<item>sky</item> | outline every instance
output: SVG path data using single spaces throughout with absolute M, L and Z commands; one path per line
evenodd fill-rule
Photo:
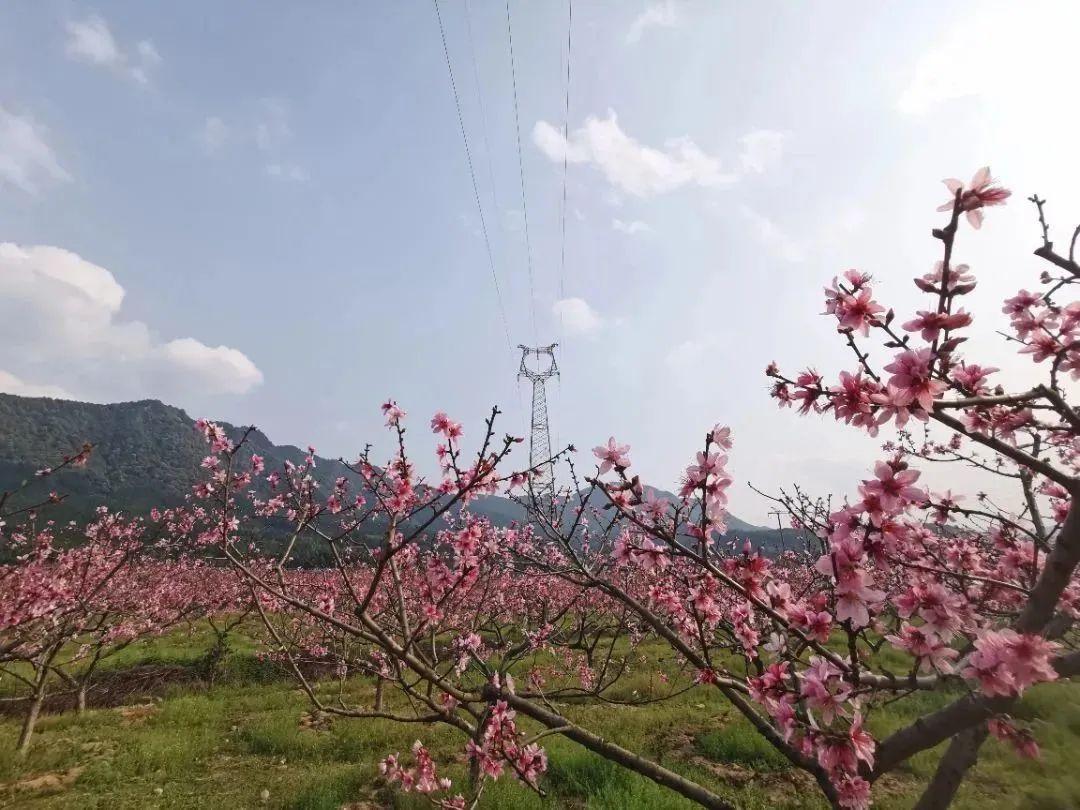
M 851 266 L 875 275 L 878 299 L 906 316 L 921 303 L 911 279 L 932 269 L 943 177 L 968 178 L 984 164 L 1015 194 L 1009 206 L 991 211 L 981 232 L 963 231 L 956 253 L 979 277 L 969 358 L 996 366 L 1015 388 L 1036 377 L 994 334 L 1007 323 L 998 302 L 1038 278 L 1038 233 L 1027 195 L 1045 195 L 1061 242 L 1080 218 L 1073 35 L 1080 25 L 1077 3 L 900 2 L 895 3 L 575 2 L 570 33 L 569 113 L 566 117 L 568 5 L 558 0 L 510 0 L 516 87 L 503 2 L 441 0 L 438 6 L 461 110 L 460 124 L 434 3 L 418 0 L 384 3 L 189 2 L 177 3 L 41 1 L 0 5 L 0 391 L 102 402 L 158 398 L 201 416 L 260 426 L 275 442 L 315 446 L 323 456 L 354 456 L 368 441 L 390 452 L 378 405 L 390 396 L 411 414 L 418 456 L 435 447 L 426 422 L 439 409 L 462 421 L 474 441 L 492 404 L 502 407 L 502 430 L 521 435 L 528 431 L 530 390 L 516 380 L 521 345 L 556 343 L 561 377 L 547 386 L 553 439 L 579 447 L 579 465 L 590 465 L 588 449 L 613 435 L 626 444 L 643 481 L 671 489 L 712 424 L 728 423 L 734 431 L 732 512 L 768 524 L 770 503 L 752 492 L 798 483 L 814 493 L 851 493 L 881 454 L 880 442 L 825 417 L 801 418 L 770 401 L 764 367 L 773 360 L 793 372 L 810 365 L 831 379 L 851 361 L 823 310 L 822 286 Z M 936 487 L 969 482 L 952 471 L 927 473 Z

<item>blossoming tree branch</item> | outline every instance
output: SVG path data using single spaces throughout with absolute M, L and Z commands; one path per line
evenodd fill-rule
M 826 289 L 826 307 L 854 362 L 832 386 L 813 370 L 790 377 L 770 365 L 774 396 L 781 405 L 823 413 L 874 435 L 890 424 L 900 433 L 838 511 L 806 496 L 778 495 L 796 527 L 818 539 L 820 553 L 788 553 L 775 560 L 724 544 L 731 432 L 719 425 L 706 433 L 674 503 L 660 498 L 631 472 L 630 448 L 613 439 L 595 449 L 596 471 L 580 480 L 569 455 L 559 453 L 572 485 L 551 503 L 537 502 L 528 483 L 537 469 L 500 473 L 518 439 L 495 440 L 494 411 L 474 455 L 462 449 L 463 429 L 442 413 L 431 420 L 442 477 L 430 484 L 417 476 L 406 449 L 405 414 L 393 401 L 382 406 L 398 452 L 382 467 L 365 454 L 350 468 L 363 482 L 355 493 L 344 476 L 330 495 L 317 494 L 303 466 L 270 473 L 274 497 L 253 502 L 260 514 L 284 514 L 294 525 L 293 543 L 306 536 L 329 545 L 338 566 L 316 586 L 285 567 L 289 551 L 276 561 L 263 560 L 239 542 L 236 499 L 262 469 L 234 470 L 236 450 L 211 423 L 202 426 L 216 454 L 204 493 L 218 519 L 205 532 L 252 584 L 269 637 L 320 709 L 331 713 L 446 724 L 462 733 L 472 777 L 460 792 L 439 774 L 421 739 L 409 755 L 391 754 L 382 766 L 386 777 L 444 807 L 473 806 L 487 781 L 508 773 L 541 792 L 545 735 L 562 735 L 707 807 L 732 806 L 705 786 L 595 735 L 556 704 L 569 696 L 627 702 L 664 700 L 690 689 L 717 689 L 791 764 L 810 773 L 831 805 L 847 808 L 869 807 L 874 782 L 919 752 L 949 742 L 918 807 L 948 806 L 988 733 L 1014 744 L 1019 756 L 1037 756 L 1037 740 L 1009 711 L 1027 687 L 1076 673 L 1080 654 L 1069 652 L 1069 635 L 1080 597 L 1073 575 L 1080 556 L 1080 532 L 1072 512 L 1079 416 L 1067 402 L 1063 378 L 1080 376 L 1080 304 L 1057 301 L 1080 274 L 1075 258 L 1054 252 L 1042 200 L 1034 198 L 1044 237 L 1038 255 L 1052 264 L 1039 294 L 1023 290 L 1004 304 L 1014 332 L 1009 341 L 1047 370 L 1043 384 L 1008 393 L 989 364 L 960 356 L 972 315 L 960 305 L 976 288 L 974 272 L 953 259 L 963 224 L 979 229 L 985 211 L 1010 197 L 983 169 L 968 186 L 950 179 L 946 222 L 932 233 L 942 246 L 941 262 L 915 281 L 928 305 L 906 320 L 875 300 L 870 276 L 851 270 Z M 922 489 L 915 463 L 958 461 L 1017 483 L 1017 510 Z M 348 671 L 368 672 L 404 695 L 409 712 L 329 701 L 304 674 L 303 657 L 333 657 L 343 678 Z M 945 706 L 880 739 L 869 730 L 881 705 L 924 690 L 948 694 Z M 620 678 L 646 660 L 636 652 L 646 641 L 667 646 L 678 665 L 647 695 L 617 697 Z M 500 531 L 467 512 L 471 499 L 506 488 L 530 513 L 528 525 Z M 916 442 L 910 427 L 937 423 L 949 436 Z M 871 337 L 892 355 L 880 369 L 870 359 Z M 456 523 L 426 543 L 426 530 L 452 514 Z
M 1040 383 L 1010 388 L 991 358 L 965 355 L 966 333 L 975 316 L 976 272 L 955 257 L 1010 194 L 983 169 L 967 184 L 950 179 L 939 228 L 940 262 L 914 280 L 926 305 L 903 317 L 877 299 L 870 275 L 850 269 L 825 289 L 825 310 L 851 354 L 851 366 L 828 378 L 811 369 L 790 375 L 770 364 L 773 398 L 803 415 L 824 414 L 873 436 L 890 431 L 880 458 L 867 460 L 868 477 L 837 501 L 797 490 L 775 493 L 803 547 L 772 558 L 727 538 L 727 460 L 734 438 L 722 424 L 705 431 L 673 499 L 663 497 L 634 474 L 629 446 L 613 438 L 593 450 L 595 463 L 579 472 L 571 446 L 537 467 L 513 467 L 515 436 L 499 436 L 493 409 L 471 450 L 462 426 L 442 412 L 430 419 L 439 474 L 429 480 L 416 471 L 406 413 L 392 400 L 382 406 L 394 452 L 378 460 L 369 448 L 343 467 L 331 492 L 320 491 L 312 472 L 316 456 L 274 470 L 213 422 L 197 423 L 209 447 L 203 477 L 184 506 L 131 522 L 103 511 L 88 533 L 94 552 L 81 558 L 53 542 L 60 528 L 34 522 L 53 496 L 25 512 L 8 511 L 16 558 L 0 568 L 0 664 L 15 662 L 38 709 L 50 671 L 64 670 L 76 689 L 88 665 L 142 633 L 160 632 L 189 616 L 256 615 L 266 652 L 290 672 L 318 711 L 329 716 L 388 719 L 417 727 L 411 751 L 387 751 L 379 769 L 387 782 L 443 808 L 475 807 L 491 781 L 508 777 L 543 795 L 547 739 L 557 734 L 706 808 L 732 808 L 732 800 L 670 766 L 604 738 L 574 709 L 577 704 L 644 706 L 711 689 L 794 767 L 809 774 L 830 806 L 855 810 L 872 806 L 876 782 L 923 751 L 941 753 L 916 807 L 948 807 L 990 734 L 1014 748 L 1018 757 L 1039 756 L 1037 732 L 1014 715 L 1026 689 L 1080 674 L 1074 622 L 1080 610 L 1080 519 L 1072 508 L 1077 480 L 1080 415 L 1069 402 L 1069 383 L 1080 377 L 1080 302 L 1063 300 L 1080 278 L 1074 230 L 1066 253 L 1055 249 L 1044 199 L 1030 197 L 1042 240 L 1035 253 L 1048 269 L 1003 304 L 1010 328 L 1003 345 L 1031 358 Z M 983 495 L 930 491 L 919 467 L 961 465 L 1014 488 L 1011 508 Z M 453 781 L 424 744 L 426 728 L 442 725 L 459 735 L 467 778 Z M 529 518 L 500 529 L 469 511 L 476 498 L 506 492 Z M 282 551 L 270 558 L 253 539 L 267 518 L 290 526 Z M 289 564 L 299 544 L 319 544 L 335 565 L 305 571 Z M 900 728 L 878 722 L 885 706 L 911 698 L 920 715 Z M 558 464 L 566 488 L 544 501 L 531 484 Z M 370 701 L 344 687 L 353 675 L 376 684 Z M 154 591 L 151 609 L 131 595 Z M 67 667 L 71 638 L 83 640 Z M 185 586 L 153 590 L 163 578 Z

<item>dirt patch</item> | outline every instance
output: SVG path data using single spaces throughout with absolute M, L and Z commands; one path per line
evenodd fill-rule
M 319 710 L 315 710 L 301 714 L 299 724 L 300 728 L 316 731 L 325 731 L 331 728 L 333 720 L 333 716 L 326 712 Z
M 87 692 L 87 708 L 113 708 L 164 696 L 176 685 L 195 690 L 205 690 L 213 684 L 205 677 L 204 667 L 197 665 L 142 664 L 122 669 L 103 671 L 95 678 Z M 78 701 L 77 690 L 62 688 L 47 694 L 42 709 L 44 713 L 56 714 L 76 710 Z M 318 681 L 334 675 L 334 666 L 322 661 L 301 664 L 303 675 L 311 681 Z M 20 698 L 0 700 L 0 716 L 22 716 L 29 698 Z M 283 667 L 279 674 L 281 680 L 289 680 L 293 675 Z
M 138 725 L 144 722 L 158 711 L 158 706 L 153 703 L 145 703 L 135 705 L 123 706 L 118 709 L 119 714 L 123 717 L 125 725 Z
M 164 694 L 173 686 L 180 684 L 199 686 L 202 682 L 194 668 L 175 665 L 141 665 L 125 669 L 103 672 L 91 685 L 87 693 L 87 708 L 112 708 Z M 77 709 L 77 691 L 64 689 L 47 695 L 42 710 L 47 713 L 59 713 Z M 0 714 L 19 716 L 24 712 L 26 700 L 12 700 L 0 703 Z
M 777 771 L 761 771 L 733 762 L 716 761 L 703 756 L 698 751 L 695 734 L 681 729 L 670 735 L 670 749 L 680 758 L 713 774 L 723 782 L 735 788 L 754 787 L 767 793 L 778 806 L 797 805 L 802 797 L 816 794 L 819 789 L 813 777 L 804 771 L 794 768 Z
M 712 773 L 725 782 L 734 786 L 741 787 L 755 779 L 758 775 L 754 770 L 732 763 L 716 762 L 701 756 L 692 756 L 689 761 L 695 765 Z
M 17 793 L 36 792 L 54 792 L 66 790 L 71 787 L 85 769 L 85 766 L 76 766 L 64 771 L 47 773 L 32 777 L 28 777 L 17 781 L 0 786 L 0 791 Z
M 765 792 L 781 805 L 796 804 L 801 797 L 813 794 L 819 789 L 813 777 L 804 771 L 794 768 L 782 771 L 759 771 L 734 763 L 716 762 L 701 756 L 693 756 L 688 759 L 694 764 L 710 772 L 726 783 L 734 787 L 741 788 L 752 785 Z

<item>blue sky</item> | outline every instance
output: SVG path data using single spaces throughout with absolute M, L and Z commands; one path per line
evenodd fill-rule
M 906 313 L 919 301 L 909 277 L 927 272 L 937 253 L 929 234 L 945 176 L 967 177 L 987 162 L 1018 197 L 959 248 L 981 279 L 973 354 L 1023 378 L 1031 371 L 994 342 L 996 301 L 1034 280 L 1036 231 L 1023 198 L 1035 190 L 1051 199 L 1051 214 L 1062 230 L 1080 217 L 1070 36 L 1080 22 L 1076 4 L 583 2 L 574 5 L 569 141 L 563 139 L 567 6 L 553 0 L 511 1 L 533 279 L 530 293 L 504 4 L 442 0 L 440 5 L 512 344 L 560 342 L 561 381 L 550 389 L 553 433 L 586 449 L 613 433 L 628 444 L 645 479 L 670 488 L 708 426 L 727 421 L 735 430 L 734 475 L 769 489 L 796 480 L 818 490 L 849 491 L 872 463 L 877 442 L 826 421 L 775 410 L 762 369 L 773 358 L 792 371 L 811 362 L 830 377 L 848 361 L 822 311 L 821 286 L 846 267 L 864 267 L 881 280 L 879 297 Z M 377 404 L 392 395 L 419 421 L 444 408 L 475 432 L 491 403 L 504 407 L 507 430 L 525 431 L 529 393 L 514 382 L 518 360 L 503 331 L 433 5 L 422 0 L 380 4 L 43 2 L 0 7 L 0 390 L 102 401 L 158 397 L 198 414 L 258 425 L 279 442 L 314 445 L 325 455 L 351 454 L 382 435 Z M 746 519 L 765 521 L 768 505 L 740 484 L 732 509 Z M 560 220 L 564 154 L 568 163 L 564 273 Z

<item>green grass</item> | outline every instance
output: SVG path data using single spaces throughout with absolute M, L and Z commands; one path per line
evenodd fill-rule
M 71 713 L 43 716 L 30 755 L 22 761 L 12 753 L 18 720 L 0 717 L 0 806 L 49 810 L 64 808 L 190 808 L 262 808 L 326 810 L 347 807 L 427 808 L 423 799 L 387 789 L 377 775 L 377 762 L 390 752 L 406 752 L 414 739 L 421 737 L 433 752 L 440 772 L 458 783 L 465 779 L 464 740 L 454 729 L 396 724 L 389 721 L 339 718 L 320 730 L 302 727 L 301 718 L 311 709 L 306 696 L 272 667 L 254 657 L 255 647 L 238 636 L 215 687 L 207 689 L 191 684 L 171 688 L 144 717 L 125 716 L 124 709 L 95 709 L 82 716 Z M 636 708 L 615 705 L 563 704 L 560 709 L 613 742 L 643 753 L 702 783 L 747 810 L 826 807 L 813 784 L 762 740 L 716 691 L 702 687 L 669 701 Z M 1073 754 L 1080 742 L 1080 684 L 1047 685 L 1030 691 L 1016 714 L 1032 722 L 1044 753 L 1040 763 L 1021 760 L 991 739 L 956 804 L 968 810 L 1080 807 L 1080 773 Z M 676 795 L 559 737 L 545 739 L 551 767 L 542 782 L 544 799 L 508 778 L 487 786 L 480 805 L 484 810 L 545 808 L 661 810 L 694 806 Z M 151 663 L 195 666 L 209 645 L 208 635 L 181 634 L 132 647 L 107 664 L 116 669 Z M 932 771 L 941 750 L 922 753 L 874 789 L 880 808 L 908 808 Z M 868 718 L 874 733 L 883 735 L 948 700 L 949 696 L 918 694 L 897 701 Z M 78 777 L 58 789 L 12 792 L 12 783 L 49 774 L 71 774 L 79 767 Z M 620 687 L 625 697 L 654 687 L 649 675 L 631 677 Z M 350 699 L 370 702 L 372 685 L 359 679 L 346 684 Z
M 697 739 L 697 746 L 708 758 L 717 762 L 738 764 L 759 772 L 772 772 L 788 770 L 791 766 L 790 762 L 747 723 L 737 721 L 729 724 L 720 729 L 700 735 Z

